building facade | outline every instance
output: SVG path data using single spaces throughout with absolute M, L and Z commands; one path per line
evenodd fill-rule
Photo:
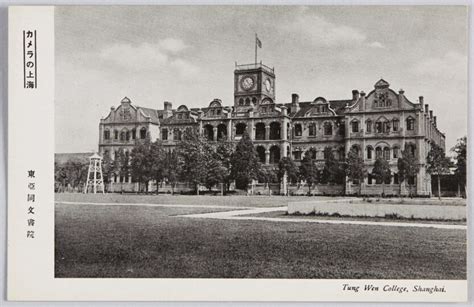
M 324 150 L 328 147 L 332 149 L 336 158 L 341 158 L 354 147 L 364 159 L 369 175 L 362 183 L 347 182 L 344 188 L 345 193 L 379 194 L 382 184 L 375 181 L 371 173 L 376 158 L 380 157 L 389 161 L 393 177 L 382 185 L 387 194 L 400 194 L 397 172 L 397 160 L 404 148 L 417 157 L 420 167 L 418 175 L 403 184 L 402 194 L 412 193 L 421 196 L 431 195 L 431 177 L 426 171 L 426 156 L 433 143 L 445 148 L 445 135 L 438 130 L 436 117 L 420 95 L 417 103 L 411 102 L 405 95 L 403 89 L 396 92 L 391 89 L 389 83 L 382 79 L 377 81 L 370 92 L 354 90 L 350 99 L 338 100 L 328 100 L 321 96 L 309 101 L 300 101 L 298 94 L 293 94 L 289 102 L 277 103 L 275 95 L 275 70 L 261 63 L 236 66 L 234 72 L 234 106 L 225 106 L 220 99 L 215 99 L 204 108 L 189 108 L 183 104 L 174 110 L 171 102 L 165 102 L 162 110 L 138 107 L 125 97 L 117 108 L 112 107 L 107 117 L 101 119 L 99 127 L 99 153 L 114 158 L 121 147 L 128 154 L 137 143 L 143 140 L 161 140 L 165 146 L 173 147 L 179 142 L 187 129 L 198 131 L 212 141 L 223 139 L 237 142 L 246 131 L 255 145 L 259 160 L 265 165 L 275 165 L 283 157 L 290 157 L 298 163 L 308 150 L 318 163 L 324 163 Z M 123 182 L 132 183 L 131 178 L 112 178 Z

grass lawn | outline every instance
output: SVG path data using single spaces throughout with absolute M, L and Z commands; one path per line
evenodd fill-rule
M 267 207 L 286 206 L 289 202 L 298 201 L 333 199 L 336 198 L 320 197 L 296 196 L 287 197 L 281 196 L 234 196 L 182 195 L 172 195 L 166 194 L 154 195 L 110 194 L 101 195 L 74 193 L 58 193 L 55 195 L 56 201 L 87 202 L 118 203 L 138 203 L 161 204 L 175 204 L 221 206 L 244 207 Z
M 387 222 L 414 223 L 437 224 L 460 225 L 467 225 L 466 221 L 458 220 L 434 220 L 422 219 L 400 218 L 375 217 L 361 216 L 337 216 L 325 214 L 289 214 L 285 211 L 277 211 L 267 212 L 252 214 L 244 214 L 240 216 L 263 217 L 277 218 L 298 219 L 315 219 L 319 220 L 323 219 L 332 220 L 360 221 Z
M 112 277 L 197 278 L 376 278 L 399 279 L 466 279 L 466 231 L 456 230 L 348 225 L 332 225 L 312 223 L 287 223 L 241 220 L 196 219 L 176 216 L 183 214 L 223 211 L 222 208 L 192 208 L 125 206 L 101 206 L 56 204 L 55 220 L 55 277 Z M 237 206 L 280 206 L 289 200 L 284 197 L 238 197 L 148 196 L 150 201 L 144 201 L 142 197 L 132 197 L 120 195 L 106 195 L 101 202 L 152 203 L 209 204 Z M 79 195 L 61 194 L 56 198 L 71 201 L 98 202 L 94 195 Z

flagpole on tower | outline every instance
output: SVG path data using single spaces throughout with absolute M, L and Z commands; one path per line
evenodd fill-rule
M 258 41 L 257 33 L 255 33 L 255 64 L 257 64 L 257 39 Z

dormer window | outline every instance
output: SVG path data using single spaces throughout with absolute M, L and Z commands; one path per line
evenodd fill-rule
M 178 114 L 178 119 L 182 119 L 182 114 Z

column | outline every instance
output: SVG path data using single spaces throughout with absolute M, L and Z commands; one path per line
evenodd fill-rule
M 227 137 L 228 141 L 231 141 L 232 139 L 232 130 L 233 132 L 232 125 L 232 120 L 229 120 L 227 123 Z
M 265 140 L 269 140 L 270 138 L 269 139 L 270 135 L 270 125 L 266 125 L 265 128 Z
M 282 133 L 283 135 L 281 137 L 282 140 L 287 140 L 287 133 L 288 129 L 287 124 L 288 124 L 285 118 L 282 123 Z
M 249 135 L 252 141 L 256 140 L 255 139 L 255 130 L 253 118 L 249 123 L 247 128 L 248 130 Z
M 217 135 L 218 129 L 219 128 L 215 127 L 213 129 L 213 141 L 217 141 Z
M 265 152 L 265 164 L 269 164 L 270 162 L 270 153 L 269 149 L 266 149 Z

